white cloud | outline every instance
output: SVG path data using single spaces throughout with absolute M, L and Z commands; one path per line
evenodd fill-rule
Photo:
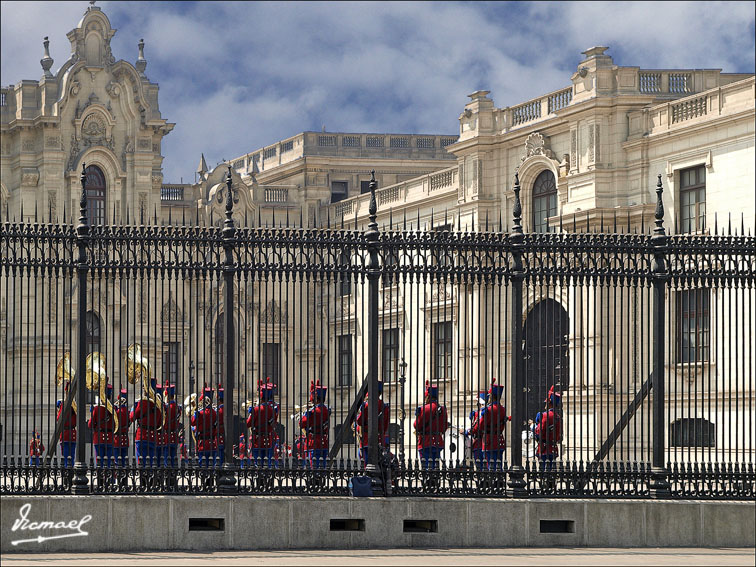
M 481 88 L 489 89 L 497 106 L 512 105 L 567 85 L 581 57 L 580 52 L 595 44 L 610 45 L 616 64 L 646 67 L 721 68 L 726 72 L 754 72 L 754 19 L 752 2 L 732 3 L 677 2 L 661 3 L 389 3 L 101 2 L 118 33 L 113 40 L 114 56 L 134 62 L 138 38 L 146 39 L 147 75 L 160 85 L 161 115 L 178 125 L 164 142 L 166 180 L 191 179 L 201 150 L 211 163 L 242 154 L 307 129 L 355 131 L 454 133 L 468 93 Z M 75 26 L 86 7 L 83 3 L 38 3 L 2 3 L 2 83 L 41 77 L 42 35 L 49 35 L 56 69 L 69 54 L 65 33 Z

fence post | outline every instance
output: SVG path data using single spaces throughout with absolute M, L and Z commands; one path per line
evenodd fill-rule
M 75 370 L 78 378 L 76 391 L 77 413 L 77 439 L 74 472 L 71 488 L 73 494 L 85 494 L 89 493 L 86 457 L 86 379 L 87 333 L 86 321 L 87 303 L 87 274 L 88 270 L 87 249 L 89 238 L 89 228 L 87 212 L 86 177 L 85 170 L 86 166 L 83 162 L 80 180 L 81 184 L 80 215 L 76 229 L 78 251 L 77 270 L 78 285 L 77 326 L 78 335 Z
M 218 481 L 219 493 L 230 494 L 238 493 L 233 455 L 234 432 L 233 428 L 234 420 L 235 360 L 234 309 L 234 291 L 233 287 L 235 271 L 233 255 L 233 247 L 235 235 L 234 222 L 232 218 L 233 202 L 231 165 L 226 176 L 226 207 L 222 233 L 225 260 L 223 268 L 224 281 L 225 349 L 225 362 L 226 372 L 224 388 L 224 414 L 223 418 L 225 434 L 224 449 L 224 463 L 219 475 Z
M 372 481 L 373 494 L 383 494 L 383 488 L 378 428 L 378 376 L 379 342 L 378 299 L 378 286 L 381 272 L 378 255 L 378 244 L 379 234 L 377 220 L 377 206 L 375 193 L 377 186 L 373 170 L 371 174 L 371 180 L 369 184 L 370 195 L 368 229 L 364 235 L 369 253 L 368 280 L 369 285 L 368 300 L 368 342 L 369 348 L 368 371 L 368 435 L 369 451 L 366 472 Z
M 522 465 L 522 446 L 521 433 L 525 420 L 525 381 L 523 359 L 522 319 L 523 305 L 522 299 L 524 274 L 522 259 L 524 243 L 524 238 L 521 220 L 522 211 L 520 197 L 519 176 L 515 174 L 514 190 L 515 196 L 513 215 L 514 226 L 509 237 L 512 250 L 512 266 L 510 274 L 512 285 L 512 314 L 511 318 L 512 350 L 511 370 L 512 380 L 512 431 L 510 437 L 512 443 L 511 450 L 511 459 L 508 483 L 510 496 L 524 498 L 527 494 L 525 476 L 525 471 Z
M 660 173 L 656 188 L 657 200 L 655 214 L 655 227 L 650 242 L 653 249 L 654 262 L 653 267 L 653 368 L 652 372 L 653 400 L 653 443 L 652 476 L 650 486 L 652 497 L 665 498 L 670 496 L 670 486 L 668 480 L 668 472 L 665 467 L 665 438 L 666 420 L 664 412 L 665 394 L 664 368 L 665 356 L 665 295 L 666 283 L 669 277 L 667 270 L 665 254 L 667 249 L 668 238 L 663 227 L 664 209 L 662 198 L 663 187 Z

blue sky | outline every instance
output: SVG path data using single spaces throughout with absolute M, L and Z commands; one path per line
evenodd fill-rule
M 139 38 L 146 40 L 147 77 L 160 84 L 160 107 L 163 117 L 177 124 L 163 144 L 165 182 L 191 181 L 202 151 L 211 167 L 222 159 L 234 157 L 305 130 L 398 132 L 457 134 L 459 116 L 470 92 L 487 88 L 497 107 L 509 106 L 568 85 L 585 48 L 607 44 L 616 64 L 646 68 L 721 68 L 726 72 L 754 72 L 754 2 L 497 3 L 312 2 L 298 3 L 194 2 L 98 2 L 118 31 L 112 41 L 114 57 L 135 62 Z M 54 72 L 69 57 L 70 45 L 65 34 L 75 27 L 89 3 L 77 2 L 2 2 L 0 82 L 4 85 L 41 77 L 42 36 L 50 36 Z

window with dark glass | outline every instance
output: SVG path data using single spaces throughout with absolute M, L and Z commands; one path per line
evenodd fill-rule
M 348 188 L 348 182 L 344 181 L 333 181 L 331 184 L 331 203 L 335 203 L 343 200 L 347 198 Z
M 100 352 L 101 348 L 101 321 L 99 316 L 93 311 L 87 311 L 85 317 L 85 321 L 87 333 L 87 353 Z
M 692 289 L 679 292 L 677 296 L 677 359 L 679 363 L 704 362 L 709 361 L 709 325 L 710 321 L 709 306 L 710 289 Z
M 178 373 L 179 350 L 180 344 L 179 342 L 164 342 L 162 359 L 163 363 L 163 372 L 164 380 L 166 380 L 173 384 L 177 383 L 179 378 Z
M 433 380 L 444 380 L 452 378 L 452 322 L 433 323 Z
M 435 246 L 433 250 L 434 257 L 433 260 L 434 265 L 445 267 L 453 266 L 454 262 L 453 253 L 445 246 Z M 433 232 L 447 232 L 452 231 L 453 226 L 450 222 L 446 224 L 440 225 L 433 228 Z
M 547 218 L 557 215 L 557 194 L 555 178 L 553 173 L 549 170 L 545 170 L 538 175 L 535 181 L 533 188 L 533 227 L 535 232 L 552 232 L 554 228 L 549 228 Z
M 352 338 L 351 334 L 338 336 L 338 377 L 340 386 L 347 386 L 352 384 Z
M 703 231 L 705 227 L 706 201 L 706 167 L 702 165 L 686 169 L 680 171 L 680 226 L 683 233 Z
M 364 181 L 364 180 L 360 182 L 360 193 L 362 194 L 369 193 L 370 191 L 369 187 L 370 181 Z
M 270 378 L 273 383 L 277 385 L 280 383 L 281 353 L 280 343 L 263 343 L 263 379 Z
M 382 348 L 383 355 L 382 366 L 382 380 L 386 382 L 398 379 L 399 345 L 399 328 L 392 328 L 382 330 Z
M 105 177 L 101 169 L 93 165 L 89 165 L 85 170 L 86 181 L 87 211 L 88 223 L 93 226 L 105 224 L 105 202 L 106 188 Z
M 698 418 L 680 418 L 670 424 L 669 431 L 669 443 L 670 447 L 716 447 L 716 428 L 714 423 L 704 418 Z

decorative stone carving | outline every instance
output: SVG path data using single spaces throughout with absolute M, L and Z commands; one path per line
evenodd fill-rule
M 133 153 L 134 151 L 134 146 L 133 139 L 129 136 L 126 137 L 125 148 L 125 153 Z
M 159 144 L 152 144 L 152 149 L 153 153 L 160 153 L 160 148 Z
M 139 138 L 138 141 L 138 149 L 141 150 L 150 150 L 151 148 L 151 140 L 148 138 Z
M 59 136 L 49 136 L 45 138 L 45 147 L 49 149 L 60 149 L 61 139 Z
M 106 128 L 105 123 L 102 117 L 95 113 L 92 113 L 83 120 L 82 127 L 82 133 L 85 138 L 101 137 L 104 136 Z
M 162 175 L 158 173 L 153 172 L 152 176 L 151 177 L 152 185 L 154 189 L 159 189 L 162 183 Z
M 73 133 L 71 139 L 71 146 L 67 166 L 67 170 L 71 170 L 75 165 L 75 161 L 80 151 L 79 141 Z
M 111 98 L 117 98 L 120 96 L 121 88 L 118 82 L 111 81 L 105 87 L 106 91 Z
M 30 152 L 34 152 L 35 150 L 35 145 L 34 140 L 28 140 L 28 139 L 23 141 L 22 146 L 22 150 L 25 151 Z
M 77 80 L 73 80 L 71 83 L 70 91 L 69 91 L 72 96 L 75 96 L 79 93 L 81 86 L 80 82 Z
M 182 312 L 178 307 L 175 301 L 171 297 L 166 303 L 163 308 L 161 314 L 161 323 L 165 325 L 165 324 L 170 323 L 183 323 L 183 316 Z
M 564 177 L 568 175 L 570 168 L 570 163 L 569 154 L 563 154 L 563 159 L 559 166 L 559 173 L 560 177 Z
M 267 324 L 272 324 L 285 323 L 286 318 L 275 300 L 270 300 L 267 305 L 261 316 L 261 322 Z
M 48 191 L 48 207 L 49 221 L 52 222 L 57 219 L 57 195 L 56 191 Z
M 570 143 L 570 167 L 573 169 L 577 169 L 577 129 L 571 130 Z
M 553 153 L 548 146 L 548 139 L 538 132 L 531 133 L 526 140 L 525 147 L 525 154 L 520 161 L 524 161 L 529 157 L 537 155 L 542 155 L 551 159 L 554 159 Z
M 140 192 L 138 198 L 138 203 L 139 219 L 144 219 L 147 215 L 147 194 L 144 192 Z
M 38 169 L 34 167 L 25 167 L 21 169 L 21 182 L 22 186 L 36 186 L 38 183 L 40 175 Z

